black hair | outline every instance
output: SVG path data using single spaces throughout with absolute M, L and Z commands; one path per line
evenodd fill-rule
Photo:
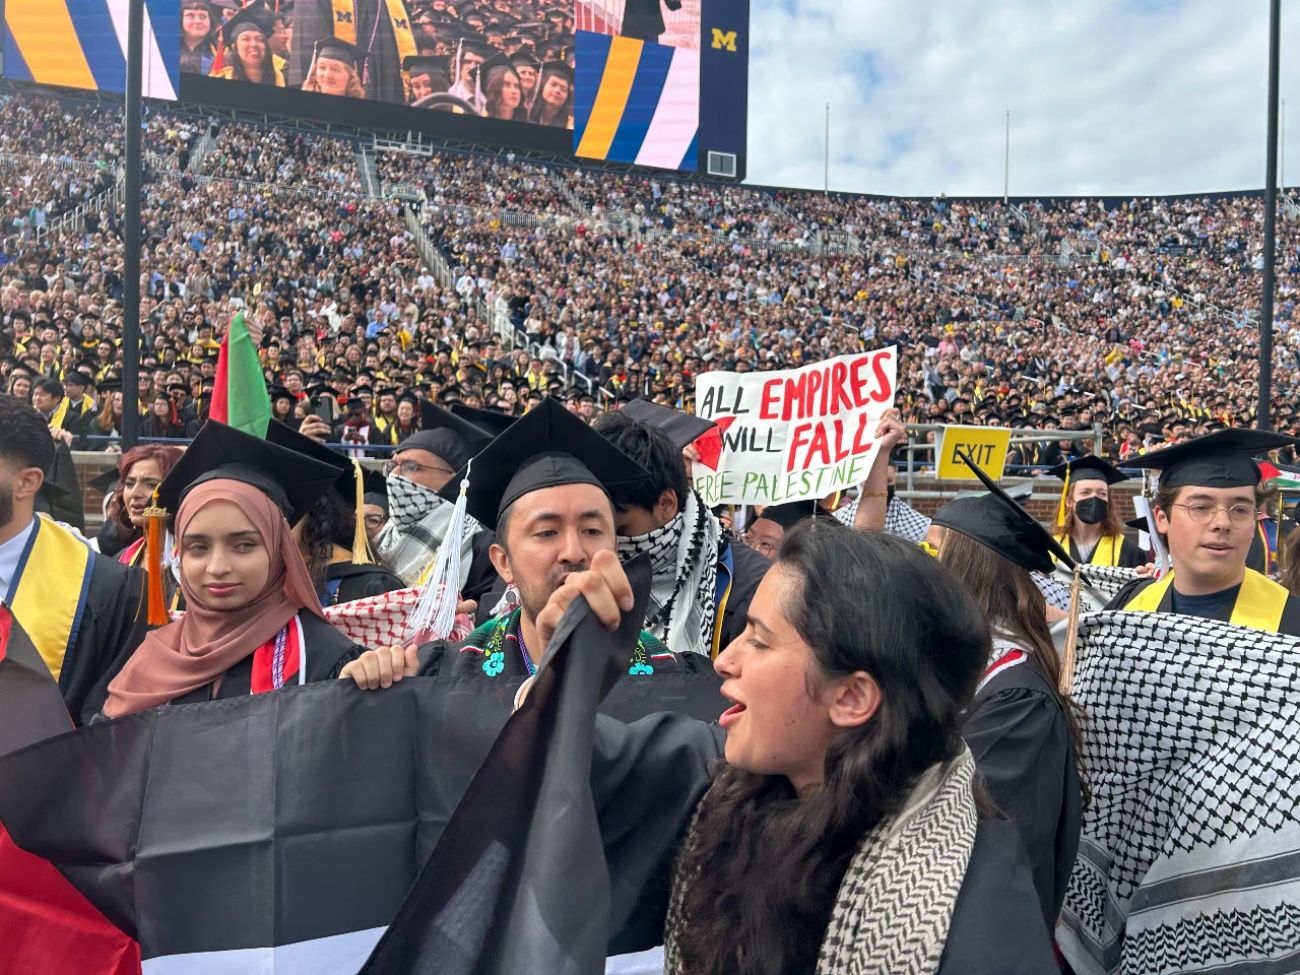
M 864 726 L 842 732 L 827 749 L 822 784 L 802 799 L 783 775 L 763 775 L 725 766 L 701 804 L 693 844 L 681 855 L 680 876 L 690 879 L 682 906 L 683 929 L 678 944 L 683 970 L 714 975 L 777 975 L 814 970 L 837 891 L 864 834 L 897 812 L 924 771 L 961 754 L 964 713 L 991 651 L 991 638 L 982 614 L 962 585 L 936 561 L 915 546 L 893 536 L 821 523 L 799 525 L 785 536 L 774 571 L 786 571 L 796 582 L 782 611 L 814 655 L 809 685 L 865 670 L 882 692 L 879 710 Z
M 65 395 L 64 385 L 56 379 L 49 377 L 43 377 L 33 383 L 33 389 L 39 389 L 43 391 L 57 399 L 62 399 Z
M 300 548 L 317 592 L 324 592 L 328 569 L 335 545 L 351 550 L 353 543 L 356 517 L 353 507 L 345 503 L 338 493 L 331 489 L 315 501 L 302 520 Z
M 666 434 L 656 428 L 644 424 L 619 411 L 602 413 L 592 424 L 592 429 L 599 433 L 648 471 L 650 476 L 619 492 L 613 499 L 616 509 L 622 511 L 631 506 L 652 510 L 665 490 L 673 491 L 677 498 L 679 511 L 684 506 L 690 490 L 681 451 Z
M 9 395 L 0 395 L 0 457 L 17 462 L 22 468 L 37 468 L 48 475 L 53 465 L 55 457 L 55 447 L 46 421 L 36 409 L 16 397 Z

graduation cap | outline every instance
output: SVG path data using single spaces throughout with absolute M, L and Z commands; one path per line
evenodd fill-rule
M 364 526 L 364 494 L 372 486 L 367 483 L 366 472 L 359 462 L 309 438 L 277 420 L 268 423 L 267 442 L 295 452 L 336 471 L 332 487 L 349 506 L 355 508 L 356 520 L 352 550 L 352 562 L 359 564 L 373 564 L 373 560 Z
M 459 470 L 492 441 L 491 434 L 445 409 L 427 402 L 421 402 L 421 430 L 406 439 L 397 448 L 397 454 L 410 449 L 419 449 L 427 451 L 444 460 L 452 469 Z
M 347 64 L 354 70 L 358 70 L 361 59 L 360 51 L 356 46 L 346 41 L 333 37 L 325 37 L 316 42 L 313 60 L 326 59 L 337 61 Z
M 679 449 L 683 449 L 717 426 L 714 421 L 707 420 L 654 403 L 647 399 L 639 398 L 629 402 L 621 408 L 620 412 L 644 425 L 656 428 L 668 436 Z
M 574 70 L 565 60 L 549 60 L 543 63 L 540 76 L 539 85 L 544 86 L 546 79 L 551 76 L 561 77 L 566 81 L 572 91 L 574 80 Z
M 1068 553 L 1030 514 L 1013 499 L 973 461 L 969 454 L 959 448 L 957 456 L 963 459 L 988 490 L 987 494 L 959 498 L 942 507 L 933 517 L 933 523 L 962 533 L 1026 570 L 1050 573 L 1054 570 L 1053 559 L 1073 570 L 1075 563 Z
M 411 78 L 423 75 L 429 78 L 431 88 L 436 91 L 450 86 L 450 55 L 416 55 L 405 58 L 401 65 Z
M 66 374 L 63 381 L 65 386 L 71 384 L 80 386 L 83 388 L 94 388 L 96 384 L 93 375 L 88 372 L 82 370 L 78 370 Z
M 223 44 L 232 48 L 237 37 L 250 30 L 254 30 L 262 34 L 264 39 L 269 38 L 274 28 L 273 21 L 270 15 L 258 5 L 254 4 L 244 8 L 224 23 L 223 31 Z
M 466 504 L 467 513 L 485 525 L 495 525 L 501 513 L 519 498 L 538 490 L 570 484 L 591 484 L 611 496 L 650 477 L 645 469 L 555 401 L 545 400 L 513 423 L 474 458 L 470 472 L 462 470 L 440 490 L 443 497 L 454 500 L 461 491 L 461 481 L 468 481 Z
M 339 467 L 251 435 L 209 418 L 191 444 L 157 489 L 158 506 L 172 513 L 176 513 L 187 492 L 196 485 L 215 479 L 230 479 L 249 484 L 259 489 L 280 507 L 291 524 L 296 523 L 312 505 L 339 477 Z
M 268 396 L 271 402 L 283 399 L 295 400 L 294 396 L 286 387 L 276 384 L 268 386 Z
M 514 64 L 504 53 L 497 53 L 483 62 L 478 68 L 481 86 L 485 89 L 496 78 L 507 73 L 515 74 L 518 79 Z
M 1261 472 L 1251 455 L 1282 447 L 1300 445 L 1300 438 L 1266 431 L 1238 428 L 1228 428 L 1126 460 L 1130 467 L 1159 470 L 1161 486 L 1167 488 L 1190 486 L 1213 488 L 1254 487 L 1261 482 Z
M 540 68 L 541 62 L 530 50 L 522 49 L 509 56 L 509 60 L 517 67 L 522 66 L 530 66 L 536 68 Z
M 462 403 L 457 402 L 450 405 L 450 410 L 454 415 L 469 422 L 494 438 L 505 432 L 515 421 L 515 417 L 511 415 L 497 411 L 481 409 L 467 406 Z
M 112 467 L 92 478 L 88 479 L 86 483 L 88 487 L 98 490 L 102 495 L 106 496 L 117 488 L 120 482 L 120 476 L 117 467 Z
M 766 506 L 754 520 L 765 519 L 780 525 L 787 532 L 805 519 L 834 517 L 815 500 L 807 500 Z

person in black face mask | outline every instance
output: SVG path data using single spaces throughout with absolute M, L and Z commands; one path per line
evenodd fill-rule
M 1149 560 L 1137 544 L 1124 536 L 1118 506 L 1110 503 L 1109 487 L 1129 478 L 1104 460 L 1094 456 L 1086 456 L 1054 467 L 1050 473 L 1064 481 L 1056 524 L 1056 540 L 1078 563 L 1133 568 L 1145 565 Z

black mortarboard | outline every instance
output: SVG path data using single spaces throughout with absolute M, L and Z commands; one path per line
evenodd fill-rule
M 713 421 L 703 419 L 641 398 L 633 400 L 622 407 L 620 412 L 644 425 L 657 428 L 669 437 L 676 446 L 683 449 L 718 425 Z
M 427 75 L 435 91 L 442 87 L 448 87 L 450 76 L 450 55 L 416 55 L 405 58 L 402 63 L 403 69 L 411 76 Z
M 249 30 L 255 30 L 262 34 L 264 39 L 269 37 L 273 31 L 274 27 L 271 17 L 258 5 L 251 5 L 241 10 L 225 22 L 222 35 L 224 44 L 229 47 L 233 47 L 236 38 Z
M 425 450 L 444 460 L 453 470 L 460 470 L 470 458 L 475 456 L 491 442 L 492 435 L 471 423 L 436 405 L 422 401 L 421 406 L 421 430 L 406 439 L 397 449 L 397 453 L 411 449 Z
M 468 477 L 467 512 L 482 524 L 494 525 L 503 511 L 522 496 L 538 490 L 570 484 L 589 484 L 600 487 L 607 495 L 615 494 L 650 477 L 647 471 L 556 401 L 545 400 L 518 420 L 475 457 Z M 445 498 L 455 500 L 466 477 L 463 469 L 439 493 Z
M 479 67 L 480 84 L 485 90 L 495 77 L 508 73 L 513 74 L 518 78 L 515 67 L 511 60 L 503 54 L 498 53 L 483 62 Z
M 285 387 L 281 385 L 270 385 L 268 388 L 268 399 L 273 402 L 277 400 L 284 399 L 295 400 L 294 395 Z
M 317 41 L 315 46 L 314 55 L 315 59 L 326 58 L 344 63 L 356 70 L 360 62 L 360 53 L 358 48 L 349 42 L 332 37 L 327 37 Z
M 574 79 L 574 70 L 568 63 L 562 60 L 549 60 L 542 64 L 539 84 L 544 85 L 546 78 L 551 75 L 559 76 L 565 79 L 572 90 Z
M 804 520 L 810 518 L 834 517 L 813 499 L 766 506 L 756 519 L 765 519 L 782 526 L 784 530 L 788 531 Z
M 96 489 L 103 495 L 107 495 L 119 485 L 119 473 L 117 467 L 112 467 L 86 481 L 87 486 Z
M 522 49 L 517 52 L 509 56 L 510 61 L 517 67 L 521 65 L 528 65 L 536 68 L 540 68 L 540 60 L 527 49 Z
M 942 507 L 933 517 L 933 523 L 960 532 L 1027 570 L 1049 573 L 1054 570 L 1053 558 L 1069 568 L 1074 568 L 1074 562 L 1069 555 L 1041 524 L 1012 498 L 976 464 L 959 450 L 958 456 L 964 460 L 988 490 L 987 494 L 959 498 Z
M 210 418 L 200 430 L 189 447 L 158 488 L 159 506 L 175 514 L 186 493 L 197 484 L 216 479 L 231 479 L 252 485 L 262 491 L 283 510 L 291 524 L 300 519 L 312 505 L 339 477 L 339 469 L 298 452 L 248 434 Z
M 1148 523 L 1148 519 L 1144 516 L 1139 517 L 1126 521 L 1125 524 L 1127 527 L 1136 531 L 1143 532 L 1150 534 L 1151 530 Z
M 76 384 L 85 387 L 93 388 L 96 384 L 92 374 L 83 370 L 76 370 L 66 374 L 63 381 L 65 386 L 70 383 Z
M 1127 480 L 1128 476 L 1103 459 L 1092 454 L 1058 465 L 1048 472 L 1063 481 L 1076 482 L 1091 480 L 1100 480 L 1109 485 Z
M 1160 485 L 1165 488 L 1192 486 L 1211 488 L 1254 487 L 1259 484 L 1262 475 L 1251 455 L 1288 446 L 1300 445 L 1300 438 L 1254 429 L 1229 428 L 1189 440 L 1126 460 L 1129 467 L 1160 470 Z
M 462 403 L 457 402 L 450 405 L 450 409 L 453 414 L 481 429 L 494 438 L 504 432 L 515 422 L 515 417 L 498 411 L 486 410 L 467 406 Z

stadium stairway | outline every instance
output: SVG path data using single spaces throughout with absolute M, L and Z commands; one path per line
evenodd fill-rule
M 374 157 L 371 148 L 363 142 L 357 145 L 355 155 L 363 189 L 367 197 L 374 199 L 380 198 L 381 194 L 380 190 L 381 184 L 378 175 Z

